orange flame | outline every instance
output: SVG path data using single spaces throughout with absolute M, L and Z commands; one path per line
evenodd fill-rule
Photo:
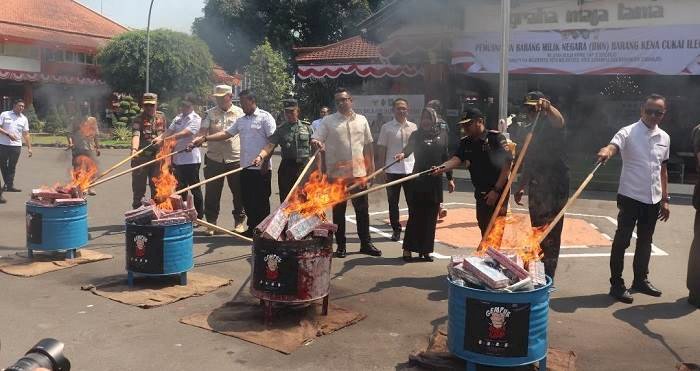
M 477 250 L 477 254 L 481 255 L 485 253 L 486 248 L 491 247 L 500 250 L 508 250 L 518 255 L 526 265 L 531 261 L 540 261 L 542 250 L 540 244 L 540 240 L 547 226 L 534 227 L 528 232 L 514 230 L 509 233 L 507 238 L 504 238 L 506 226 L 515 222 L 515 218 L 507 216 L 499 216 L 496 221 L 492 230 L 489 235 L 485 237 Z
M 303 215 L 324 215 L 326 209 L 335 203 L 344 199 L 347 195 L 345 189 L 345 183 L 341 180 L 329 182 L 326 175 L 317 170 L 310 174 L 308 181 L 302 187 L 297 189 L 290 198 L 288 205 L 284 211 L 288 213 L 299 213 Z
M 68 186 L 71 187 L 77 187 L 83 192 L 87 190 L 90 184 L 94 179 L 98 171 L 97 164 L 88 156 L 82 155 L 74 158 L 74 167 L 71 173 L 72 179 Z
M 153 198 L 160 209 L 172 211 L 173 207 L 168 197 L 175 192 L 177 185 L 177 181 L 171 170 L 171 156 L 159 162 L 160 164 L 160 171 L 158 176 L 153 178 L 153 181 L 156 187 L 156 193 Z M 160 157 L 168 155 L 172 152 L 176 142 L 175 140 L 166 140 L 162 145 L 156 157 Z

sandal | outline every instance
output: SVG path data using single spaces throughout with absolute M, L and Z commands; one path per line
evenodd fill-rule
M 403 257 L 402 255 L 403 260 L 407 262 L 411 261 L 413 257 L 411 252 L 407 250 L 403 250 Z
M 433 262 L 434 261 L 433 257 L 432 257 L 428 254 L 420 254 L 420 258 L 425 261 L 429 262 Z

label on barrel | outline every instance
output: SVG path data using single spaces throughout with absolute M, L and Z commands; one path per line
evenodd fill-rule
M 33 212 L 26 212 L 26 224 L 27 242 L 33 244 L 42 244 L 43 237 L 42 228 L 43 218 L 42 214 Z
M 296 295 L 298 290 L 298 271 L 299 269 L 298 258 L 293 251 L 264 247 L 256 247 L 255 263 L 253 275 L 254 281 L 254 289 L 277 295 Z
M 485 355 L 501 357 L 526 357 L 528 353 L 529 325 L 530 321 L 530 304 L 516 303 L 501 303 L 466 298 L 466 308 L 464 350 Z
M 127 227 L 126 238 L 126 262 L 128 270 L 140 273 L 153 274 L 163 274 L 164 229 L 160 228 L 139 229 L 131 230 Z

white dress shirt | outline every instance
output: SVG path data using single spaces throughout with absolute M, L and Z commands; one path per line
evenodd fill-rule
M 394 119 L 382 125 L 377 144 L 383 146 L 387 149 L 385 164 L 387 165 L 394 161 L 394 155 L 403 152 L 404 147 L 407 145 L 410 134 L 417 130 L 417 125 L 409 121 L 401 123 Z M 413 154 L 401 161 L 387 168 L 386 173 L 393 174 L 408 174 L 412 173 L 415 160 Z
M 317 131 L 312 134 L 312 138 L 325 144 L 325 155 L 327 171 L 330 177 L 335 178 L 362 177 L 367 175 L 363 151 L 365 146 L 373 142 L 369 124 L 365 116 L 353 112 L 350 116 L 344 116 L 340 111 L 324 117 Z
M 610 143 L 617 147 L 621 156 L 623 164 L 619 185 L 618 193 L 625 196 L 646 204 L 655 204 L 661 201 L 662 191 L 660 174 L 661 170 L 661 165 L 669 160 L 670 140 L 669 135 L 657 126 L 650 130 L 641 120 L 631 125 L 626 126 L 619 130 L 612 139 Z
M 311 124 L 311 128 L 312 126 L 313 131 L 317 131 L 319 126 L 323 119 L 324 118 L 320 118 L 316 120 L 314 120 Z
M 18 139 L 12 140 L 4 134 L 0 135 L 0 144 L 8 146 L 22 146 L 22 134 L 29 131 L 29 126 L 27 118 L 22 113 L 18 114 L 11 110 L 0 113 L 0 124 L 4 130 L 12 134 Z
M 184 130 L 191 132 L 193 136 L 196 135 L 200 129 L 201 123 L 201 117 L 193 111 L 189 114 L 184 116 L 181 114 L 177 115 L 171 124 L 168 128 L 167 133 L 163 136 L 166 137 L 178 133 Z M 195 147 L 191 151 L 187 151 L 174 155 L 173 159 L 173 163 L 177 165 L 196 164 L 201 163 L 201 154 L 199 148 Z M 185 136 L 177 139 L 174 151 L 184 150 L 192 141 L 192 136 Z
M 260 152 L 268 143 L 268 138 L 276 131 L 276 122 L 272 115 L 266 111 L 256 108 L 254 112 L 250 115 L 245 115 L 237 120 L 233 125 L 225 131 L 233 136 L 237 134 L 240 136 L 240 166 L 245 167 L 250 165 Z M 252 167 L 249 169 L 260 169 L 260 167 Z M 270 167 L 273 166 L 270 159 Z

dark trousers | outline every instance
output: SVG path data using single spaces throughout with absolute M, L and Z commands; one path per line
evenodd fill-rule
M 357 230 L 361 243 L 367 243 L 371 241 L 371 238 L 369 232 L 369 207 L 368 196 L 366 195 L 351 200 L 355 212 L 357 223 Z M 335 235 L 337 244 L 339 246 L 345 246 L 346 242 L 346 228 L 345 217 L 347 206 L 347 202 L 337 204 L 333 208 L 333 223 L 337 225 L 338 229 Z M 361 187 L 355 190 L 355 192 L 359 192 L 365 190 L 367 187 Z M 355 179 L 355 181 L 360 181 L 360 179 Z
M 200 182 L 199 175 L 200 163 L 194 164 L 174 165 L 174 170 L 177 181 L 177 191 Z M 197 212 L 197 216 L 200 220 L 203 216 L 203 199 L 201 187 L 197 187 L 189 191 L 193 197 L 195 208 Z M 181 196 L 186 198 L 186 192 Z
M 485 196 L 488 192 L 475 191 L 476 205 L 476 212 L 477 222 L 483 238 L 491 218 L 495 209 L 495 205 L 491 206 L 487 205 L 484 199 Z M 508 203 L 506 199 L 500 211 L 499 215 L 504 216 L 506 215 Z
M 433 201 L 429 195 L 424 197 L 414 197 L 408 205 L 409 209 L 409 217 L 403 242 L 403 249 L 413 252 L 424 254 L 428 254 L 434 252 L 434 246 L 437 218 L 440 208 L 440 204 Z
M 216 225 L 220 210 L 220 203 L 222 191 L 224 187 L 224 179 L 226 179 L 229 188 L 233 196 L 233 206 L 232 213 L 236 224 L 244 218 L 245 214 L 241 187 L 240 172 L 209 182 L 205 186 L 205 200 L 204 213 L 207 221 Z M 208 179 L 226 172 L 240 168 L 240 162 L 223 163 L 215 161 L 205 156 L 205 166 L 203 171 L 205 179 Z
M 268 170 L 263 173 L 257 169 L 246 169 L 241 172 L 241 188 L 246 191 L 242 192 L 244 208 L 247 216 L 247 226 L 251 232 L 266 216 L 270 214 L 270 207 L 269 198 L 271 194 L 271 172 Z
M 386 188 L 389 211 L 389 218 L 391 226 L 394 231 L 401 231 L 401 225 L 399 221 L 399 202 L 401 189 L 403 186 L 404 196 L 408 201 L 407 192 L 407 183 L 403 183 L 392 186 Z M 409 174 L 396 174 L 386 173 L 386 177 L 387 183 L 406 177 Z
M 543 227 L 548 225 L 552 221 L 565 205 L 568 199 L 569 191 L 569 178 L 568 173 L 560 176 L 553 176 L 539 177 L 529 183 L 528 204 L 530 218 L 532 227 Z M 553 279 L 556 271 L 561 245 L 561 235 L 563 228 L 564 219 L 563 216 L 540 245 L 544 255 L 543 262 L 545 269 L 545 274 Z
M 618 226 L 613 240 L 610 261 L 611 276 L 610 281 L 612 285 L 624 285 L 622 274 L 624 266 L 624 257 L 625 251 L 629 245 L 635 226 L 637 227 L 637 239 L 633 263 L 634 281 L 642 281 L 646 279 L 648 274 L 648 265 L 650 260 L 652 239 L 660 208 L 660 203 L 654 204 L 646 204 L 625 196 L 617 194 L 617 205 L 619 210 L 617 222 Z
M 153 182 L 153 178 L 157 177 L 160 172 L 160 164 L 156 163 L 151 165 L 141 168 L 132 172 L 132 192 L 133 196 L 132 203 L 132 208 L 138 208 L 141 204 L 141 200 L 145 195 L 146 193 L 147 183 L 150 189 L 151 199 L 155 196 L 156 192 L 155 185 Z M 140 156 L 131 161 L 131 167 L 134 167 L 154 159 L 155 158 L 144 156 Z
M 14 187 L 15 169 L 21 153 L 21 146 L 16 146 L 0 145 L 0 172 L 6 187 L 10 188 Z
M 299 163 L 295 160 L 289 160 L 283 159 L 278 169 L 278 185 L 280 202 L 284 201 L 305 166 L 308 159 L 303 161 L 303 163 Z

